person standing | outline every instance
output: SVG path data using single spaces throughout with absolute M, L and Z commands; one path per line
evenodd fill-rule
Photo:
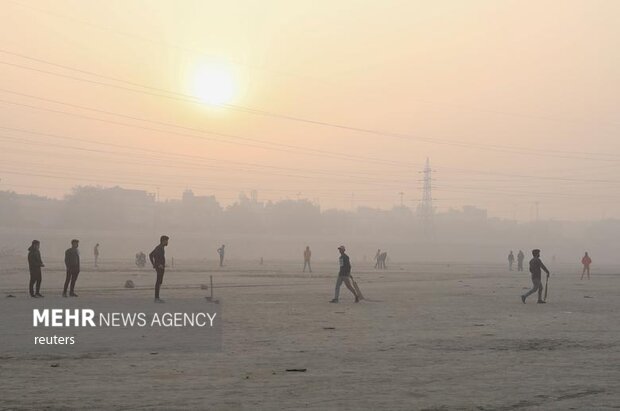
M 381 251 L 382 250 L 378 249 L 375 256 L 376 263 L 374 268 L 376 269 L 380 268 L 380 261 Z
M 164 303 L 164 300 L 160 299 L 160 288 L 162 284 L 165 271 L 166 260 L 165 259 L 165 247 L 168 245 L 169 237 L 164 235 L 160 237 L 160 243 L 153 250 L 149 255 L 149 259 L 153 267 L 156 271 L 156 277 L 155 290 L 154 303 Z
M 67 290 L 70 283 L 70 297 L 78 297 L 78 295 L 74 292 L 75 286 L 78 276 L 80 272 L 80 258 L 78 249 L 79 245 L 79 240 L 73 239 L 71 242 L 71 248 L 67 249 L 65 253 L 66 277 L 63 290 L 63 297 L 67 297 Z
M 517 255 L 517 259 L 518 265 L 517 270 L 520 272 L 524 271 L 523 270 L 523 268 L 524 254 L 522 250 L 519 250 L 518 254 Z
M 304 265 L 303 272 L 307 271 L 306 270 L 306 265 L 309 269 L 309 272 L 312 273 L 311 264 L 310 265 L 311 256 L 312 254 L 310 249 L 309 246 L 307 246 L 304 252 Z
M 31 297 L 36 298 L 40 298 L 44 296 L 40 294 L 40 290 L 42 279 L 41 268 L 45 266 L 42 262 L 40 251 L 40 242 L 37 240 L 33 240 L 31 245 L 28 249 L 28 261 L 30 274 L 29 291 Z
M 99 249 L 99 243 L 97 243 L 94 248 L 94 265 L 96 269 L 98 267 Z
M 513 271 L 513 265 L 515 258 L 512 250 L 511 250 L 508 256 L 509 267 L 509 271 Z
M 547 278 L 551 275 L 549 271 L 540 259 L 540 251 L 541 250 L 537 249 L 532 250 L 533 257 L 529 262 L 531 277 L 533 285 L 533 288 L 523 295 L 521 297 L 522 302 L 525 304 L 526 298 L 530 295 L 538 291 L 538 303 L 541 304 L 546 302 L 542 299 L 543 288 L 541 276 L 542 273 L 541 270 L 546 272 Z
M 379 259 L 379 268 L 385 270 L 387 269 L 386 265 L 387 257 L 388 255 L 386 251 L 384 251 L 380 254 Z
M 340 268 L 336 285 L 335 290 L 335 297 L 329 302 L 334 303 L 339 303 L 339 294 L 342 283 L 344 283 L 348 289 L 352 292 L 355 298 L 355 303 L 359 302 L 360 299 L 355 290 L 352 283 L 351 270 L 351 266 L 349 256 L 345 252 L 345 248 L 342 244 L 338 249 L 340 253 L 339 262 Z
M 144 252 L 140 251 L 141 252 L 136 253 L 135 258 L 135 263 L 137 267 L 143 268 L 146 264 L 146 256 Z
M 225 255 L 225 246 L 224 244 L 219 248 L 217 249 L 217 253 L 218 251 L 220 261 L 219 266 L 223 268 L 223 264 Z
M 583 272 L 582 270 L 581 280 L 583 280 L 584 275 L 587 271 L 587 277 L 589 281 L 590 277 L 590 265 L 592 262 L 592 260 L 588 254 L 588 252 L 585 252 L 585 254 L 582 259 L 581 261 L 583 265 Z

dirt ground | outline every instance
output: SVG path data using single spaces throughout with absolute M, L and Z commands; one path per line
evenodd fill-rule
M 524 306 L 518 296 L 531 286 L 527 273 L 510 272 L 503 266 L 450 264 L 419 265 L 390 263 L 388 271 L 378 271 L 356 264 L 353 273 L 368 300 L 357 304 L 343 285 L 340 304 L 331 304 L 337 264 L 315 263 L 313 276 L 302 273 L 300 263 L 253 263 L 232 261 L 220 271 L 213 263 L 179 262 L 167 272 L 161 298 L 172 300 L 201 300 L 209 292 L 199 287 L 213 274 L 216 287 L 214 291 L 223 308 L 223 342 L 221 352 L 178 351 L 174 337 L 165 342 L 169 349 L 153 354 L 139 350 L 96 353 L 26 355 L 0 343 L 0 409 L 65 409 L 344 410 L 583 410 L 620 409 L 620 319 L 620 267 L 594 267 L 591 281 L 580 281 L 575 266 L 552 267 L 548 304 L 536 304 L 534 295 Z M 76 286 L 82 302 L 117 297 L 119 312 L 130 302 L 152 306 L 153 271 L 139 270 L 126 261 L 103 261 L 99 269 L 84 269 Z M 20 313 L 28 312 L 34 303 L 26 293 L 27 273 L 14 262 L 4 262 L 0 272 L 2 335 L 10 337 Z M 43 292 L 47 307 L 62 303 L 61 291 L 64 275 L 60 262 L 51 262 L 43 273 Z M 122 288 L 128 278 L 136 284 L 135 290 Z M 306 372 L 286 372 L 292 368 L 305 368 Z

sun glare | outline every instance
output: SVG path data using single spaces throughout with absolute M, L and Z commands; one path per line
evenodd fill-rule
M 231 69 L 225 65 L 221 64 L 206 64 L 199 67 L 194 75 L 193 88 L 193 94 L 203 102 L 214 105 L 220 105 L 229 103 L 233 100 L 236 90 L 235 80 Z

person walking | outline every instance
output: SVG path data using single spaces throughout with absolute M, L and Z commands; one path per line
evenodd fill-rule
M 149 255 L 149 259 L 152 265 L 156 272 L 155 294 L 154 299 L 154 303 L 164 303 L 164 300 L 160 299 L 160 288 L 162 284 L 165 271 L 166 260 L 165 259 L 165 247 L 168 245 L 169 237 L 165 235 L 160 237 L 160 243 L 153 250 Z
M 95 246 L 93 251 L 94 255 L 94 265 L 96 269 L 98 267 L 99 251 L 99 244 L 98 242 Z
M 225 254 L 225 246 L 224 244 L 219 248 L 217 250 L 219 257 L 220 262 L 219 265 L 221 267 L 223 267 L 223 265 Z
M 513 271 L 513 265 L 515 258 L 512 250 L 511 250 L 508 256 L 509 267 L 509 271 Z
M 306 265 L 309 269 L 309 272 L 312 273 L 311 264 L 310 265 L 311 256 L 312 254 L 310 249 L 308 245 L 304 251 L 304 265 L 303 272 L 307 271 L 306 270 Z
M 581 277 L 581 281 L 582 279 L 583 281 L 584 275 L 587 271 L 587 277 L 589 281 L 590 277 L 590 266 L 592 262 L 592 260 L 588 254 L 588 252 L 585 252 L 585 254 L 582 259 L 581 261 L 583 265 L 583 269 Z
M 40 294 L 40 289 L 42 280 L 42 276 L 41 269 L 44 265 L 41 258 L 40 249 L 40 242 L 37 240 L 33 240 L 30 247 L 28 249 L 28 260 L 30 276 L 29 289 L 29 293 L 31 297 L 36 298 L 40 298 L 44 296 Z
M 522 250 L 519 250 L 519 251 L 517 255 L 517 261 L 518 265 L 517 270 L 520 272 L 524 271 L 523 270 L 523 264 L 525 255 L 524 254 Z
M 547 279 L 550 275 L 549 271 L 540 259 L 540 250 L 535 248 L 532 252 L 533 257 L 529 262 L 531 277 L 533 285 L 533 288 L 523 295 L 521 297 L 522 302 L 525 304 L 527 297 L 533 293 L 538 292 L 538 303 L 541 304 L 546 302 L 542 299 L 543 288 L 541 276 L 542 272 L 540 271 L 545 271 L 547 275 Z
M 80 272 L 80 257 L 78 249 L 79 245 L 79 240 L 73 239 L 71 242 L 71 247 L 65 251 L 65 255 L 66 277 L 63 290 L 63 297 L 67 297 L 67 290 L 70 284 L 69 292 L 71 297 L 78 297 L 78 295 L 74 292 L 77 279 Z
M 339 253 L 340 251 L 339 264 L 340 268 L 336 284 L 335 290 L 335 294 L 334 298 L 329 302 L 334 303 L 339 303 L 339 298 L 340 288 L 343 282 L 347 288 L 351 291 L 355 298 L 355 303 L 359 302 L 360 299 L 352 283 L 351 270 L 351 266 L 349 256 L 345 252 L 345 247 L 342 245 L 338 247 Z

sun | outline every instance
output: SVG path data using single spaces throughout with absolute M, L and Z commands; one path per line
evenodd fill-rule
M 208 63 L 199 66 L 194 75 L 192 90 L 194 95 L 202 101 L 208 104 L 215 105 L 221 105 L 230 103 L 234 98 L 236 90 L 236 85 L 233 72 L 230 68 L 223 64 Z

